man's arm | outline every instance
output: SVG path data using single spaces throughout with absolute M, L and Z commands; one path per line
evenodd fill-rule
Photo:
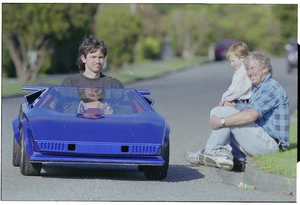
M 245 125 L 253 122 L 259 117 L 259 113 L 254 109 L 247 109 L 249 110 L 242 111 L 230 116 L 224 118 L 225 122 L 225 126 L 234 126 Z M 218 117 L 214 115 L 210 120 L 209 122 L 212 129 L 218 129 L 224 126 L 221 123 L 221 118 Z

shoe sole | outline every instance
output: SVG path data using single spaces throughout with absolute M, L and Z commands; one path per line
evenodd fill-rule
M 200 154 L 199 159 L 205 166 L 210 166 L 215 167 L 229 171 L 231 171 L 233 169 L 233 165 L 223 163 L 219 163 L 217 162 L 211 157 L 207 155 L 201 155 Z

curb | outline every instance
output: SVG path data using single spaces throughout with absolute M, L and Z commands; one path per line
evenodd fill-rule
M 273 192 L 278 192 L 282 194 L 292 196 L 296 196 L 296 189 L 297 179 L 293 177 L 286 176 L 277 174 L 272 174 L 263 172 L 260 168 L 256 167 L 255 168 L 255 163 L 252 159 L 248 159 L 247 166 L 244 174 L 243 181 L 246 184 L 254 185 L 255 186 L 259 189 L 264 191 Z

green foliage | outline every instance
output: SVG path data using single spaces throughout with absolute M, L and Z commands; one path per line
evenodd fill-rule
M 82 3 L 80 4 L 64 4 L 68 7 L 66 8 L 67 14 L 67 18 L 73 28 L 80 30 L 86 29 L 86 32 L 90 32 L 93 21 L 94 16 L 96 13 L 97 8 L 98 4 L 90 4 Z M 70 33 L 73 37 L 73 30 L 70 30 L 69 34 Z
M 162 20 L 165 16 L 161 15 L 154 5 L 150 4 L 135 4 L 137 9 L 136 8 L 141 24 L 141 30 L 140 37 L 143 38 L 147 37 L 160 38 L 162 33 L 163 33 L 164 29 L 163 21 Z
M 200 50 L 208 47 L 206 39 L 208 39 L 211 32 L 212 24 L 211 20 L 207 17 L 209 14 L 208 5 L 202 5 L 186 4 L 188 5 L 179 6 L 174 9 L 168 13 L 165 19 L 165 24 L 167 33 L 171 36 L 173 40 L 173 44 L 175 51 L 185 58 L 190 59 L 194 57 L 196 53 Z
M 174 46 L 177 52 L 182 54 L 187 51 L 186 46 L 190 49 L 190 54 L 193 50 L 191 46 L 195 47 L 198 43 L 202 43 L 197 48 L 196 53 L 205 53 L 210 44 L 222 39 L 231 38 L 246 42 L 251 50 L 257 49 L 275 55 L 280 55 L 284 52 L 283 47 L 286 41 L 282 38 L 285 32 L 281 29 L 280 22 L 284 22 L 284 17 L 279 22 L 274 16 L 274 11 L 272 8 L 276 5 L 260 5 L 232 4 L 228 5 L 212 4 L 185 4 L 181 5 L 178 5 L 167 12 L 165 19 L 165 26 L 167 31 L 172 37 Z M 286 17 L 285 21 L 289 21 L 290 23 L 286 24 L 285 31 L 288 30 L 287 36 L 291 37 L 296 31 L 297 21 L 297 17 L 295 14 L 295 6 L 283 5 L 278 5 L 282 10 L 283 15 L 277 14 L 278 15 Z M 283 8 L 290 9 L 283 11 Z
M 276 5 L 273 5 L 272 8 L 272 13 L 275 18 L 279 20 L 281 33 L 282 35 L 282 41 L 286 43 L 289 42 L 292 37 L 297 37 L 297 25 L 298 9 L 297 4 L 289 4 L 285 5 L 280 4 Z
M 159 39 L 152 37 L 147 37 L 144 39 L 140 39 L 137 48 L 138 54 L 137 58 L 137 62 L 145 60 L 155 60 L 159 59 L 160 55 L 160 43 Z
M 232 38 L 246 42 L 251 51 L 257 49 L 273 55 L 284 55 L 284 46 L 293 37 L 297 37 L 297 19 L 298 11 L 297 4 L 264 5 L 260 4 L 141 4 L 134 3 L 128 4 L 105 4 L 75 3 L 71 4 L 57 3 L 2 3 L 2 16 L 3 40 L 9 51 L 9 56 L 3 51 L 3 65 L 6 73 L 17 73 L 17 76 L 23 80 L 33 80 L 36 74 L 29 72 L 31 67 L 28 62 L 28 51 L 38 51 L 38 59 L 35 72 L 41 70 L 45 73 L 66 73 L 76 69 L 76 62 L 78 46 L 85 35 L 94 35 L 105 40 L 109 50 L 108 57 L 109 66 L 116 71 L 121 70 L 123 65 L 146 59 L 156 59 L 158 44 L 167 33 L 172 39 L 172 45 L 176 53 L 187 59 L 202 55 L 207 55 L 209 47 L 220 39 Z M 12 71 L 12 66 L 7 66 L 12 60 L 17 71 Z M 23 68 L 28 69 L 26 74 Z
M 128 63 L 132 63 L 134 58 L 134 51 L 139 35 L 141 31 L 141 25 L 137 14 L 131 12 L 128 4 L 104 4 L 106 5 L 101 5 L 95 18 L 96 24 L 96 32 L 97 37 L 102 39 L 105 41 L 108 48 L 108 63 L 109 67 L 115 71 L 118 71 L 124 64 Z
M 42 66 L 40 71 L 39 74 L 42 75 L 50 73 L 49 70 L 51 70 L 51 58 L 50 57 L 48 58 L 44 61 L 43 66 Z
M 224 6 L 220 5 L 212 5 L 211 8 L 211 14 L 215 22 L 213 31 L 218 31 L 212 34 L 214 39 L 218 39 L 231 38 L 242 41 L 246 42 L 250 49 L 251 50 L 257 49 L 259 50 L 268 51 L 269 53 L 276 54 L 278 53 L 278 49 L 283 49 L 278 47 L 280 39 L 280 34 L 279 23 L 274 18 L 272 14 L 270 5 L 228 5 Z
M 16 77 L 16 74 L 14 69 L 13 68 L 13 63 L 10 57 L 9 58 L 9 53 L 7 49 L 7 47 L 5 43 L 3 43 L 2 46 L 2 75 L 5 77 Z
M 175 8 L 178 7 L 178 4 L 172 4 L 174 3 L 170 4 L 167 4 L 162 3 L 158 4 L 154 4 L 155 8 L 159 11 L 158 12 L 164 15 L 166 14 Z
M 4 40 L 7 44 L 11 59 L 13 60 L 17 75 L 19 80 L 26 83 L 34 81 L 37 74 L 42 68 L 46 68 L 44 64 L 47 58 L 51 56 L 56 41 L 67 39 L 71 36 L 71 31 L 77 28 L 86 29 L 87 25 L 91 25 L 91 19 L 93 16 L 96 9 L 94 4 L 38 4 L 27 3 L 29 4 L 19 3 L 11 4 L 3 4 L 3 36 Z M 37 52 L 37 57 L 35 61 L 31 62 L 29 61 L 28 52 Z M 91 26 L 87 27 L 90 31 Z
M 67 4 L 7 4 L 3 4 L 3 28 L 4 32 L 14 32 L 18 31 L 22 32 L 22 36 L 26 44 L 32 43 L 32 41 L 39 41 L 44 37 L 48 35 L 55 35 L 57 39 L 61 39 L 66 30 L 71 26 L 64 18 L 67 10 Z

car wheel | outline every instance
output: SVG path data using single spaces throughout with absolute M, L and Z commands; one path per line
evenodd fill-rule
M 20 166 L 21 156 L 21 147 L 18 143 L 15 137 L 13 137 L 14 141 L 13 139 L 13 165 L 16 166 Z
M 147 179 L 154 180 L 161 180 L 167 177 L 169 162 L 169 143 L 166 148 L 165 154 L 164 156 L 165 164 L 162 166 L 144 166 L 144 174 Z
M 40 174 L 41 170 L 42 163 L 31 163 L 27 154 L 25 143 L 24 134 L 23 130 L 21 128 L 20 132 L 21 138 L 21 155 L 20 166 L 20 170 L 23 175 L 30 176 L 37 176 Z
M 144 171 L 145 166 L 141 165 L 138 165 L 138 170 L 140 171 Z

